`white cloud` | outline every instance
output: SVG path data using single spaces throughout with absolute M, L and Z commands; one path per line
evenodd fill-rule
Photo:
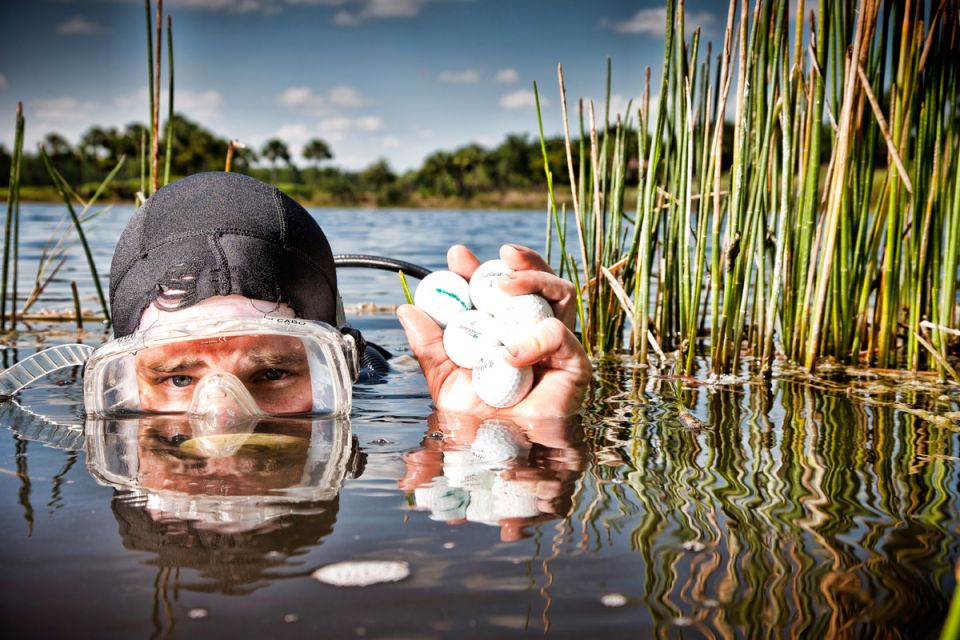
M 443 71 L 438 74 L 437 78 L 441 83 L 458 84 L 473 84 L 479 82 L 480 78 L 480 74 L 477 70 L 469 69 L 459 71 Z
M 8 80 L 7 78 L 4 74 L 0 73 L 0 92 L 5 91 L 8 87 Z
M 370 100 L 366 99 L 357 89 L 346 85 L 336 85 L 323 94 L 316 93 L 312 88 L 300 86 L 289 87 L 277 97 L 277 102 L 287 108 L 318 116 L 329 115 L 332 109 L 336 107 L 351 109 L 360 107 L 370 104 Z
M 381 143 L 384 148 L 398 148 L 402 145 L 400 139 L 392 135 L 388 135 L 382 138 Z
M 175 101 L 174 110 L 178 113 L 182 113 L 192 119 L 204 124 L 216 121 L 221 115 L 221 110 L 223 103 L 223 96 L 219 91 L 211 90 L 199 92 L 181 89 L 177 89 L 174 97 Z M 148 89 L 144 87 L 134 93 L 117 96 L 113 100 L 114 105 L 124 110 L 137 110 L 144 115 L 137 117 L 143 121 L 147 120 L 149 105 Z M 166 117 L 168 100 L 166 90 L 162 90 L 160 95 L 161 115 L 161 120 Z
M 635 35 L 639 34 L 655 36 L 663 36 L 666 26 L 666 8 L 650 8 L 638 10 L 631 18 L 623 20 L 603 20 L 602 25 L 616 32 Z M 714 16 L 707 12 L 686 13 L 685 24 L 690 27 L 690 31 L 697 26 L 706 28 L 712 25 L 714 21 Z
M 345 9 L 338 11 L 333 20 L 334 24 L 342 26 L 355 26 L 371 20 L 381 20 L 411 18 L 418 16 L 423 8 L 433 0 L 357 0 L 354 4 L 358 4 L 359 8 L 353 10 Z
M 610 116 L 611 124 L 616 123 L 616 116 L 620 114 L 621 122 L 626 121 L 628 102 L 629 104 L 629 115 L 632 122 L 635 126 L 637 118 L 636 114 L 641 105 L 641 99 L 636 97 L 628 97 L 615 93 L 610 96 Z M 598 119 L 602 117 L 603 105 L 602 101 L 595 103 L 596 115 Z
M 295 123 L 293 124 L 285 124 L 276 129 L 271 137 L 276 137 L 281 139 L 289 144 L 303 145 L 311 136 L 307 126 L 301 123 Z
M 532 90 L 519 90 L 514 92 L 503 95 L 500 99 L 499 103 L 501 107 L 508 109 L 522 109 L 535 108 L 536 105 L 535 96 Z M 546 108 L 550 106 L 550 101 L 546 98 L 541 96 L 540 101 L 541 108 Z
M 497 71 L 495 75 L 495 81 L 498 83 L 516 83 L 519 79 L 519 74 L 514 68 L 506 68 Z
M 322 112 L 326 107 L 326 101 L 324 97 L 316 94 L 308 87 L 288 87 L 281 95 L 277 97 L 277 102 L 284 107 L 311 112 Z
M 350 108 L 357 108 L 368 104 L 368 100 L 365 99 L 357 89 L 346 85 L 338 85 L 330 89 L 327 95 L 330 104 L 341 107 Z
M 354 125 L 357 130 L 369 132 L 379 131 L 383 125 L 383 121 L 381 117 L 375 116 L 364 116 L 366 117 L 361 117 L 354 120 Z
M 88 35 L 104 33 L 110 31 L 107 27 L 90 21 L 83 17 L 78 15 L 56 25 L 56 33 L 71 35 Z
M 69 122 L 90 121 L 99 109 L 96 102 L 80 100 L 74 97 L 63 96 L 54 98 L 31 100 L 25 106 L 26 111 L 33 119 L 58 122 Z
M 355 118 L 340 116 L 334 116 L 320 121 L 316 129 L 322 137 L 330 142 L 338 142 L 344 140 L 350 134 L 355 132 L 368 133 L 375 133 L 383 128 L 383 119 L 377 116 L 366 116 Z

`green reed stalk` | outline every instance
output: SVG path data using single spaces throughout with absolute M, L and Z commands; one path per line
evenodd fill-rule
M 106 322 L 110 324 L 111 320 L 108 303 L 105 297 L 94 259 L 81 223 L 81 218 L 73 207 L 70 196 L 72 190 L 62 176 L 53 166 L 42 145 L 40 151 L 45 166 L 56 188 L 62 197 L 70 215 L 86 258 Z M 119 171 L 125 160 L 125 156 L 121 156 L 117 164 L 98 187 L 94 194 L 86 205 L 85 210 L 89 208 L 100 196 Z
M 169 184 L 172 159 L 173 128 L 174 118 L 174 66 L 173 47 L 172 24 L 172 17 L 167 15 L 167 44 L 169 75 L 168 78 L 168 118 L 165 135 L 166 139 L 164 178 L 164 185 Z
M 154 78 L 153 44 L 152 13 L 151 0 L 145 0 L 146 35 L 147 49 L 148 84 L 150 123 L 152 123 L 153 114 L 155 109 L 155 103 L 157 99 Z M 148 186 L 148 190 L 142 191 L 144 198 L 149 197 L 154 184 L 155 184 L 154 165 L 150 162 L 150 169 Z M 155 146 L 155 139 L 156 132 L 153 126 L 151 125 L 146 128 L 149 130 L 149 149 L 153 150 Z
M 905 4 L 860 0 L 858 7 L 821 1 L 808 38 L 804 34 L 804 3 L 798 3 L 794 42 L 788 37 L 788 0 L 730 2 L 722 55 L 711 72 L 711 45 L 702 61 L 699 30 L 686 37 L 683 1 L 667 1 L 664 60 L 657 115 L 649 113 L 649 80 L 638 116 L 637 155 L 623 147 L 630 114 L 597 133 L 591 105 L 589 127 L 580 106 L 580 170 L 577 174 L 568 127 L 565 142 L 584 279 L 580 294 L 585 342 L 593 355 L 624 347 L 625 311 L 634 330 L 628 342 L 635 356 L 646 363 L 651 337 L 678 354 L 677 371 L 692 374 L 698 350 L 709 345 L 713 373 L 737 371 L 744 348 L 759 356 L 756 367 L 765 374 L 772 370 L 778 335 L 787 357 L 810 368 L 824 355 L 854 365 L 865 358 L 885 367 L 899 360 L 914 368 L 944 368 L 956 341 L 948 331 L 957 321 L 958 193 L 953 184 L 960 158 L 960 117 L 956 105 L 960 32 L 957 7 L 941 2 L 930 19 L 919 0 Z M 737 71 L 732 144 L 733 160 L 727 175 L 719 161 L 727 124 L 723 121 L 735 62 Z M 631 219 L 621 208 L 629 156 L 639 159 L 636 211 Z M 699 338 L 699 317 L 709 325 L 710 341 Z M 935 357 L 925 348 L 921 329 L 930 331 Z M 830 150 L 829 164 L 821 168 L 822 150 Z M 887 148 L 886 170 L 877 151 Z M 560 81 L 565 123 L 566 89 Z M 630 290 L 633 303 L 616 298 Z M 560 264 L 577 264 L 569 253 Z
M 11 164 L 4 238 L 2 277 L 0 284 L 0 331 L 6 330 L 6 310 L 11 242 L 11 228 L 19 213 L 19 198 L 23 143 L 25 124 L 22 102 L 18 102 L 16 111 L 14 147 L 11 159 Z M 13 310 L 16 306 L 16 287 L 14 287 L 14 295 L 12 303 Z M 15 325 L 15 310 L 13 314 L 13 329 Z

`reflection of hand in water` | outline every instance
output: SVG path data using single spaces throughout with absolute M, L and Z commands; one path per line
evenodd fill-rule
M 503 245 L 499 257 L 516 272 L 501 278 L 503 291 L 511 295 L 538 293 L 550 303 L 556 317 L 543 320 L 529 338 L 507 348 L 512 351 L 507 363 L 517 367 L 532 365 L 534 370 L 534 387 L 520 403 L 506 409 L 495 409 L 485 404 L 474 392 L 471 370 L 457 366 L 449 359 L 443 346 L 443 331 L 427 314 L 409 304 L 398 308 L 398 317 L 403 325 L 411 348 L 421 364 L 434 403 L 440 411 L 529 418 L 564 417 L 576 413 L 583 401 L 592 371 L 591 365 L 582 346 L 572 331 L 575 320 L 575 290 L 572 284 L 557 277 L 543 259 L 535 251 L 514 245 Z M 468 280 L 481 263 L 470 250 L 458 244 L 450 249 L 447 256 L 449 268 Z
M 136 420 L 87 422 L 86 443 L 89 470 L 98 481 L 119 490 L 112 505 L 126 547 L 156 553 L 159 566 L 196 569 L 204 578 L 196 588 L 227 593 L 251 591 L 270 569 L 282 564 L 304 547 L 318 545 L 331 532 L 338 513 L 339 490 L 345 477 L 361 473 L 362 461 L 346 419 L 304 420 L 274 419 L 241 425 L 234 446 L 206 449 L 194 445 L 206 435 L 198 421 L 182 416 L 150 416 Z M 182 586 L 190 587 L 189 577 Z
M 400 488 L 413 493 L 419 509 L 431 511 L 431 517 L 453 524 L 471 521 L 500 526 L 503 541 L 515 540 L 524 536 L 524 528 L 535 523 L 568 516 L 574 484 L 583 470 L 583 446 L 579 439 L 579 425 L 570 420 L 549 420 L 514 422 L 503 420 L 484 420 L 473 415 L 433 413 L 428 420 L 428 434 L 441 433 L 442 439 L 427 437 L 421 448 L 405 454 L 405 475 L 399 482 Z

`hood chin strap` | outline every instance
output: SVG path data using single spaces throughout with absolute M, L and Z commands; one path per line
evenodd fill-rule
M 7 399 L 42 377 L 61 369 L 77 366 L 83 366 L 95 349 L 89 345 L 77 344 L 66 344 L 56 346 L 36 353 L 21 361 L 0 373 L 0 400 Z

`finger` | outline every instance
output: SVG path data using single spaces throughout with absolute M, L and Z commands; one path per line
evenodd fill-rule
M 582 345 L 568 328 L 558 318 L 547 318 L 540 322 L 529 336 L 515 344 L 506 346 L 508 353 L 504 360 L 513 367 L 530 366 L 548 359 L 550 368 L 564 369 L 577 376 L 585 378 L 589 377 L 590 365 Z
M 553 273 L 552 269 L 547 263 L 536 251 L 518 244 L 505 244 L 500 249 L 500 258 L 510 267 L 515 270 L 533 270 Z
M 512 296 L 527 294 L 538 294 L 542 296 L 550 303 L 555 315 L 568 327 L 574 329 L 576 318 L 576 290 L 573 284 L 550 273 L 533 270 L 524 270 L 500 276 L 498 284 L 505 293 Z
M 468 280 L 480 264 L 479 259 L 465 245 L 453 245 L 448 249 L 447 256 L 447 260 L 449 269 Z
M 443 346 L 443 332 L 439 325 L 423 311 L 411 305 L 401 305 L 397 310 L 397 316 L 407 336 L 408 341 L 424 372 L 431 392 L 457 367 L 449 359 Z

